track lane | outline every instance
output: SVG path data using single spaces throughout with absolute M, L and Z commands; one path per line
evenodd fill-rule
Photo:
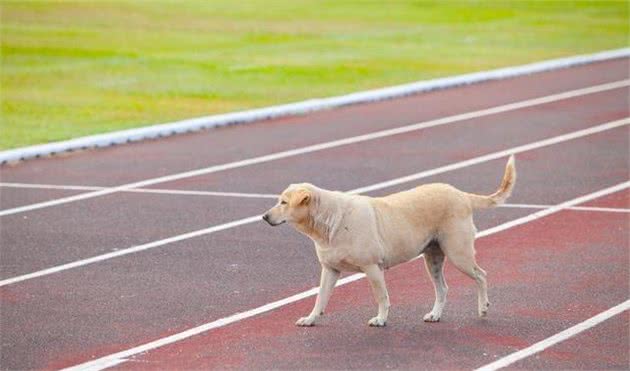
M 176 189 L 197 190 L 213 189 L 246 192 L 279 193 L 290 183 L 310 181 L 324 188 L 346 190 L 355 188 L 367 183 L 408 175 L 422 169 L 434 168 L 439 166 L 586 128 L 609 121 L 629 117 L 628 96 L 630 90 L 625 88 L 542 105 L 496 115 L 463 121 L 457 124 L 438 127 L 396 135 L 367 142 L 354 144 L 306 155 L 282 159 L 248 168 L 241 168 L 164 183 L 158 186 Z M 264 179 L 264 182 L 257 181 L 251 182 L 242 179 Z M 595 112 L 591 107 L 599 107 Z
M 604 124 L 537 142 L 532 143 L 454 163 L 449 165 L 440 167 L 406 176 L 354 189 L 348 192 L 355 193 L 365 193 L 376 190 L 381 190 L 395 185 L 406 184 L 428 177 L 464 168 L 496 159 L 512 154 L 525 152 L 540 148 L 544 148 L 552 145 L 582 138 L 600 133 L 604 133 L 608 130 L 619 130 L 626 129 L 629 118 Z M 22 281 L 60 272 L 65 270 L 72 269 L 149 249 L 166 245 L 176 242 L 205 235 L 259 221 L 259 215 L 236 220 L 230 222 L 192 231 L 163 239 L 142 244 L 79 260 L 23 275 L 17 276 L 0 281 L 0 286 L 17 283 Z
M 261 222 L 238 230 L 228 231 L 190 241 L 174 244 L 167 249 L 159 249 L 82 269 L 64 272 L 44 280 L 33 280 L 0 289 L 0 295 L 13 298 L 6 311 L 4 328 L 14 335 L 7 353 L 18 359 L 28 359 L 29 364 L 20 367 L 40 367 L 45 364 L 55 367 L 79 363 L 96 355 L 108 354 L 127 344 L 136 344 L 201 323 L 251 307 L 313 286 L 319 273 L 312 248 L 306 239 L 286 229 L 271 229 Z M 595 180 L 572 188 L 573 177 L 564 177 L 556 186 L 564 185 L 568 191 L 552 202 L 564 201 L 574 192 L 578 195 L 614 181 L 604 167 L 585 163 L 590 148 L 608 147 L 609 155 L 599 157 L 598 163 L 614 166 L 624 165 L 613 157 L 623 137 L 615 132 L 535 151 L 540 155 L 517 160 L 522 183 L 524 176 L 537 173 L 555 163 L 557 167 L 581 169 Z M 495 189 L 505 163 L 502 159 L 453 172 L 461 175 L 466 191 L 476 187 L 486 191 Z M 477 223 L 480 228 L 528 214 L 529 210 L 498 209 L 477 215 Z M 514 201 L 531 202 L 536 200 L 521 198 L 520 191 L 529 188 L 521 186 L 517 190 Z M 270 267 L 286 267 L 281 275 L 269 274 Z M 565 152 L 570 162 L 556 155 Z M 442 180 L 444 174 L 426 181 Z M 53 344 L 45 339 L 59 339 Z M 16 328 L 31 329 L 23 332 Z
M 584 205 L 586 206 L 603 207 L 617 207 L 630 209 L 630 190 L 624 192 L 620 192 L 614 195 L 615 196 L 608 197 L 604 199 L 598 200 L 594 200 Z M 630 163 L 630 159 L 628 159 L 629 164 Z M 630 166 L 627 167 L 630 168 Z
M 59 209 L 46 209 L 24 215 L 18 215 L 2 218 L 2 232 L 0 239 L 2 246 L 2 260 L 0 264 L 0 278 L 6 279 L 63 264 L 171 237 L 186 232 L 199 230 L 250 216 L 258 210 L 263 210 L 270 202 L 266 199 L 239 199 L 223 197 L 203 197 L 177 196 L 142 193 L 121 193 L 82 203 L 80 207 L 72 205 Z
M 9 188 L 0 186 L 0 210 L 12 208 L 35 203 L 43 202 L 48 200 L 71 196 L 84 192 L 85 191 L 73 190 L 62 190 L 40 189 Z
M 236 171 L 214 174 L 212 179 L 195 177 L 217 189 L 238 191 L 237 183 L 246 184 L 249 192 L 278 193 L 291 181 L 307 180 L 324 187 L 350 189 L 415 172 L 419 169 L 430 169 L 447 163 L 502 149 L 574 130 L 592 127 L 597 119 L 614 119 L 630 115 L 624 97 L 623 90 L 603 93 L 537 108 L 534 112 L 526 110 L 498 115 L 486 121 L 475 121 L 451 127 L 437 127 L 419 132 L 403 134 L 337 149 L 276 161 Z M 107 196 L 30 212 L 33 223 L 24 223 L 20 214 L 1 217 L 6 230 L 2 237 L 9 247 L 5 251 L 5 262 L 13 268 L 2 272 L 2 278 L 25 274 L 60 264 L 107 253 L 115 249 L 123 249 L 218 224 L 261 213 L 268 205 L 262 200 L 234 200 L 204 199 L 197 202 L 188 198 L 176 198 L 162 199 L 158 196 L 115 193 Z M 137 222 L 150 219 L 151 227 L 140 232 Z M 69 234 L 73 235 L 69 247 L 59 244 L 59 240 Z M 113 230 L 118 232 L 103 242 L 102 230 Z M 596 114 L 590 114 L 583 108 L 595 105 L 602 110 Z M 39 229 L 47 232 L 39 239 L 31 232 Z M 389 158 L 397 158 L 395 166 L 391 166 Z M 530 118 L 532 114 L 543 116 L 534 120 Z M 440 144 L 457 142 L 457 146 Z M 194 184 L 198 184 L 198 180 L 188 179 Z M 84 233 L 72 233 L 76 228 Z M 388 157 L 377 155 L 387 153 Z M 169 185 L 177 187 L 180 183 Z
M 510 365 L 510 369 L 564 369 L 569 364 L 575 369 L 592 370 L 606 368 L 621 370 L 627 368 L 630 363 L 629 353 L 620 348 L 620 344 L 630 344 L 630 338 L 628 332 L 630 325 L 630 312 L 626 311 L 574 337 L 533 356 Z
M 489 272 L 492 307 L 487 320 L 476 319 L 476 294 L 471 280 L 448 265 L 446 275 L 451 289 L 445 315 L 440 324 L 425 324 L 421 322 L 422 314 L 429 310 L 433 299 L 432 287 L 419 262 L 407 263 L 388 272 L 387 280 L 393 306 L 388 327 L 384 329 L 367 328 L 365 322 L 375 310 L 367 285 L 363 280 L 335 289 L 328 313 L 318 328 L 296 328 L 291 321 L 310 310 L 313 299 L 301 301 L 268 313 L 173 344 L 136 357 L 116 368 L 123 369 L 145 369 L 154 367 L 189 368 L 227 367 L 232 368 L 443 368 L 468 369 L 480 366 L 549 336 L 627 299 L 628 288 L 626 259 L 610 259 L 622 256 L 628 257 L 627 216 L 563 211 L 557 214 L 477 241 L 479 262 Z M 566 368 L 584 368 L 594 364 L 589 354 L 596 352 L 600 342 L 576 339 L 585 349 L 561 360 L 548 363 L 525 360 L 520 366 L 527 368 L 550 364 Z M 608 341 L 607 357 L 599 357 L 597 368 L 622 366 L 628 359 L 627 332 L 616 342 Z M 584 272 L 576 277 L 575 271 Z

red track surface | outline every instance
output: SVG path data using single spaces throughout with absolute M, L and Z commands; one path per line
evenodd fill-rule
M 376 310 L 366 283 L 362 280 L 336 289 L 322 326 L 306 329 L 293 326 L 294 320 L 310 311 L 313 297 L 137 356 L 119 368 L 466 368 L 479 367 L 550 336 L 628 299 L 629 254 L 628 213 L 565 210 L 477 241 L 478 261 L 489 273 L 491 307 L 488 319 L 476 318 L 473 283 L 450 266 L 446 269 L 450 288 L 446 313 L 439 324 L 424 324 L 420 318 L 430 309 L 434 294 L 421 262 L 410 262 L 390 270 L 386 276 L 393 306 L 387 328 L 367 328 L 366 322 Z M 272 229 L 259 222 L 0 287 L 2 342 L 0 365 L 3 369 L 54 368 L 70 366 L 111 354 L 304 291 L 318 283 L 318 265 L 310 241 L 286 227 Z M 222 163 L 629 78 L 627 59 L 574 68 L 295 117 L 34 161 L 0 169 L 2 182 L 111 186 Z M 627 87 L 465 121 L 153 186 L 157 188 L 261 193 L 278 193 L 290 182 L 309 181 L 324 187 L 348 190 L 629 117 Z M 1 280 L 258 214 L 274 203 L 268 199 L 126 193 L 115 194 L 1 217 Z M 557 204 L 628 180 L 628 126 L 517 154 L 519 181 L 510 203 Z M 628 311 L 512 366 L 516 368 L 629 368 Z M 447 182 L 467 191 L 490 193 L 497 185 L 506 159 L 499 159 L 369 193 L 375 196 L 433 181 Z M 81 193 L 77 191 L 0 187 L 0 210 Z M 501 208 L 478 213 L 475 220 L 480 230 L 533 213 L 534 209 Z M 626 190 L 583 204 L 600 207 L 630 208 L 630 193 Z

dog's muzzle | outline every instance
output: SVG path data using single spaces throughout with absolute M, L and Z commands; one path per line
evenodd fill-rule
M 268 223 L 269 225 L 273 226 L 277 226 L 284 223 L 284 221 L 279 223 L 273 223 L 270 219 L 268 214 L 264 214 L 262 217 L 262 219 Z
M 262 217 L 263 220 L 270 224 L 271 224 L 269 220 L 269 218 L 268 214 L 264 214 Z

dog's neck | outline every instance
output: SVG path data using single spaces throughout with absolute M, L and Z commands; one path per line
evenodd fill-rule
M 314 196 L 306 220 L 298 226 L 298 229 L 316 242 L 322 244 L 331 245 L 344 218 L 345 203 L 345 194 L 316 188 L 313 192 Z

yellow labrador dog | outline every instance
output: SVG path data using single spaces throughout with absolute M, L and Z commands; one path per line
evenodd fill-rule
M 473 223 L 473 210 L 494 207 L 502 203 L 510 196 L 516 180 L 516 173 L 513 155 L 507 163 L 500 187 L 494 194 L 487 196 L 466 193 L 446 184 L 426 184 L 410 190 L 376 198 L 325 190 L 307 183 L 290 185 L 280 196 L 277 204 L 264 214 L 263 219 L 273 226 L 287 222 L 313 240 L 322 269 L 319 291 L 312 313 L 296 321 L 298 326 L 312 326 L 323 313 L 341 271 L 363 272 L 369 281 L 378 307 L 378 315 L 367 322 L 371 326 L 384 326 L 387 320 L 390 303 L 384 277 L 384 270 L 424 254 L 426 268 L 434 284 L 436 298 L 432 311 L 424 316 L 424 322 L 439 322 L 446 301 L 447 287 L 443 274 L 445 256 L 461 271 L 476 281 L 477 287 L 479 316 L 485 316 L 489 306 L 487 294 L 486 272 L 478 266 L 475 260 L 474 242 L 476 229 Z

